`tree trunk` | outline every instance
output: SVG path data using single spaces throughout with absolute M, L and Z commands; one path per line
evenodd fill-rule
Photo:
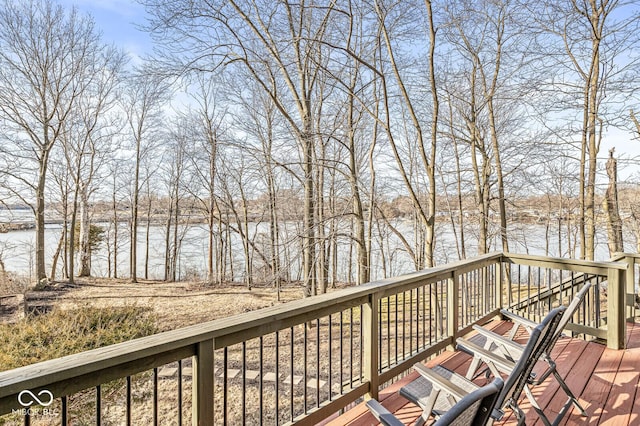
M 35 249 L 36 253 L 35 258 L 36 258 L 35 265 L 36 268 L 35 273 L 37 281 L 36 285 L 36 289 L 41 289 L 46 285 L 48 281 L 45 268 L 45 201 L 46 177 L 50 148 L 46 148 L 41 151 L 41 156 L 39 168 L 38 182 L 36 189 L 36 208 L 35 212 L 36 240 Z
M 90 266 L 91 257 L 90 254 L 91 250 L 90 245 L 90 225 L 88 199 L 85 187 L 80 187 L 80 225 L 79 229 L 80 233 L 79 238 L 80 266 L 79 277 L 87 277 L 91 275 Z
M 149 269 L 150 247 L 150 233 L 151 221 L 152 205 L 152 201 L 151 192 L 149 187 L 148 178 L 147 180 L 147 205 L 145 217 L 146 217 L 145 242 L 145 250 L 144 273 L 144 278 L 149 280 Z
M 171 234 L 173 215 L 173 200 L 170 200 L 169 205 L 169 209 L 167 213 L 167 217 L 165 225 L 165 251 L 164 274 L 164 281 L 169 281 L 171 274 Z
M 137 281 L 137 247 L 138 219 L 139 197 L 140 159 L 141 161 L 141 142 L 138 137 L 136 144 L 136 158 L 133 188 L 133 197 L 131 209 L 131 221 L 130 256 L 130 276 L 131 282 L 136 283 Z
M 114 175 L 114 187 L 112 195 L 113 221 L 114 230 L 113 237 L 113 276 L 116 280 L 118 277 L 118 264 L 117 260 L 118 248 L 118 219 L 117 206 L 115 186 L 115 173 Z
M 614 149 L 611 149 L 609 158 L 606 165 L 606 168 L 609 179 L 609 184 L 607 189 L 603 206 L 608 218 L 607 226 L 608 230 L 608 242 L 610 257 L 617 253 L 624 252 L 623 244 L 622 221 L 619 212 L 618 194 L 617 187 L 617 161 L 613 156 Z
M 303 250 L 303 266 L 304 296 L 307 297 L 317 294 L 317 282 L 315 258 L 315 209 L 314 205 L 315 199 L 314 193 L 313 170 L 313 158 L 314 140 L 311 130 L 311 120 L 310 116 L 305 116 L 304 126 L 305 130 L 301 138 L 301 142 L 303 153 L 303 168 L 304 176 L 303 180 L 304 190 L 303 236 L 302 240 Z

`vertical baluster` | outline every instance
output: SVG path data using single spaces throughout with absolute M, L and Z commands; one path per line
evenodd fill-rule
M 600 294 L 600 287 L 602 280 L 601 276 L 596 279 L 596 284 L 594 294 L 595 316 L 596 328 L 599 328 L 601 325 L 601 312 L 600 305 L 601 307 Z M 611 313 L 607 312 L 607 316 L 611 315 Z
M 436 326 L 436 333 L 434 337 L 433 332 L 433 324 L 434 318 L 437 322 L 437 314 L 438 305 L 437 307 L 438 299 L 438 288 L 440 281 L 438 281 L 431 285 L 434 291 L 430 291 L 429 295 L 430 309 L 430 319 L 429 317 L 430 325 L 430 343 L 431 345 L 435 337 L 436 342 L 438 340 L 438 336 L 437 323 Z M 435 303 L 434 305 L 433 296 L 435 296 Z
M 64 395 L 61 399 L 61 424 L 65 426 L 69 424 L 68 413 L 68 397 Z M 128 424 L 130 424 L 130 415 L 128 419 Z
M 466 325 L 471 324 L 477 316 L 478 311 L 480 303 L 481 288 L 478 271 L 476 268 L 468 273 L 473 284 L 474 291 L 473 298 L 473 303 L 470 310 L 470 316 L 468 321 Z
M 474 271 L 469 271 L 463 275 L 465 278 L 465 287 L 467 287 L 467 300 L 468 300 L 466 324 L 470 323 L 473 317 L 475 306 L 475 298 L 477 294 L 477 283 L 475 280 L 475 276 Z M 459 325 L 465 325 L 460 323 L 463 321 L 459 321 Z M 461 294 L 460 292 L 457 294 Z
M 132 418 L 131 405 L 131 376 L 127 376 L 126 379 L 126 422 L 127 426 L 131 425 Z
M 491 269 L 490 275 L 491 279 L 492 299 L 494 302 L 493 308 L 497 309 L 501 308 L 502 304 L 502 291 L 503 286 L 500 284 L 502 281 L 501 277 L 498 276 L 502 269 L 497 266 L 500 264 L 492 264 Z
M 399 323 L 398 314 L 398 294 L 397 294 L 393 297 L 395 297 L 395 304 L 394 311 L 395 309 L 394 320 L 394 326 L 395 332 L 394 337 L 395 343 L 394 347 L 395 351 L 394 358 L 394 363 L 396 363 L 398 359 L 398 333 L 399 335 L 398 328 L 398 321 Z
M 157 367 L 153 369 L 153 422 L 154 426 L 158 426 L 158 369 Z
M 276 426 L 279 425 L 279 411 L 280 413 L 279 406 L 279 331 L 276 331 L 275 334 L 275 401 L 274 414 L 276 422 Z
M 379 315 L 378 322 L 378 337 L 379 335 L 378 344 L 378 355 L 380 359 L 380 360 L 382 364 L 382 354 L 383 350 L 382 346 L 383 342 L 382 319 L 383 312 L 382 305 L 382 301 L 380 298 L 378 301 L 378 311 Z M 387 361 L 387 366 L 389 365 Z
M 537 281 L 537 288 L 538 300 L 537 307 L 538 305 L 537 314 L 539 319 L 541 319 L 544 314 L 544 310 L 542 308 L 543 301 L 542 300 L 540 296 L 541 296 L 542 287 L 541 282 L 541 268 L 537 267 L 538 274 Z M 549 292 L 549 296 L 547 299 L 548 304 L 550 304 L 551 300 L 551 286 L 547 287 L 547 291 Z
M 387 358 L 387 363 L 390 367 L 391 365 L 391 318 L 390 320 L 391 314 L 391 296 L 386 297 L 387 310 L 386 314 L 387 318 L 386 336 Z
M 319 407 L 320 403 L 320 320 L 318 317 L 316 320 L 316 380 L 316 407 Z
M 339 335 L 339 340 L 340 338 L 339 345 L 340 359 L 339 366 L 340 364 L 339 376 L 340 396 L 343 392 L 344 376 L 344 311 L 340 311 Z
M 225 346 L 223 350 L 223 375 L 222 379 L 223 383 L 223 424 L 226 425 L 228 420 L 228 347 Z
M 332 369 L 333 359 L 333 334 L 332 327 L 333 329 L 332 320 L 332 316 L 330 313 L 328 320 L 328 383 L 329 395 L 328 400 L 332 402 L 333 396 L 333 373 Z
M 399 361 L 399 359 L 403 359 L 406 355 L 406 343 L 405 345 L 406 339 L 406 310 L 407 292 L 403 290 L 402 295 L 401 315 L 402 321 L 401 319 L 402 339 L 402 353 L 401 358 L 396 358 L 396 365 Z
M 416 287 L 416 313 L 415 311 L 416 319 L 416 352 L 417 354 L 420 350 L 420 287 Z M 413 337 L 412 335 L 411 341 L 413 342 Z M 413 313 L 413 308 L 412 311 Z
M 97 386 L 96 387 L 96 426 L 101 426 L 101 386 L 99 385 Z
M 350 310 L 349 331 L 349 352 L 350 360 L 349 364 L 350 378 L 350 383 L 353 388 L 354 383 L 353 356 L 353 351 L 354 347 L 353 342 L 353 336 L 354 332 L 353 325 L 353 321 L 354 317 L 353 312 L 353 306 Z
M 302 325 L 303 329 L 303 374 L 302 378 L 303 388 L 303 413 L 307 414 L 308 410 L 307 405 L 307 401 L 308 397 L 307 392 L 307 387 L 308 373 L 307 375 L 308 367 L 308 328 L 306 323 Z M 292 383 L 293 381 L 293 374 L 292 376 Z
M 294 329 L 292 326 L 290 329 L 290 364 L 289 368 L 290 374 L 290 421 L 292 421 L 294 417 L 294 406 L 293 402 L 294 392 L 294 336 Z M 305 327 L 304 323 L 302 327 Z
M 426 298 L 427 286 L 423 286 L 422 289 L 422 333 L 420 333 L 422 336 L 422 344 L 420 347 L 422 350 L 426 345 L 426 302 Z
M 409 355 L 413 354 L 413 289 L 409 291 L 409 318 L 408 322 L 409 328 Z
M 264 339 L 262 335 L 259 338 L 259 399 L 259 424 L 263 426 L 264 415 L 263 417 L 264 403 L 264 383 L 263 379 L 264 373 Z
M 364 362 L 363 358 L 364 350 L 363 351 L 364 345 L 364 337 L 363 330 L 364 332 L 363 316 L 364 312 L 362 304 L 360 305 L 360 312 L 359 331 L 358 336 L 359 334 L 359 352 L 358 350 L 359 358 L 359 382 L 361 383 L 364 376 Z
M 521 265 L 518 264 L 518 280 L 517 301 L 517 305 L 520 306 L 521 300 Z
M 246 341 L 242 341 L 242 367 L 241 365 L 242 372 L 242 386 L 241 384 L 242 392 L 241 402 L 242 414 L 242 423 L 246 425 L 246 351 L 247 353 L 246 345 Z
M 182 411 L 183 401 L 183 392 L 182 385 L 183 381 L 182 372 L 182 360 L 178 360 L 178 374 L 177 378 L 178 382 L 178 425 L 182 425 L 183 421 L 183 415 Z

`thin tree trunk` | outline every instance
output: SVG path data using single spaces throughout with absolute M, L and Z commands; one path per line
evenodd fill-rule
M 165 224 L 165 251 L 164 274 L 164 281 L 169 281 L 171 274 L 171 234 L 173 215 L 173 200 L 170 200 L 169 204 L 169 208 Z
M 131 282 L 136 283 L 137 281 L 137 238 L 139 198 L 139 185 L 140 171 L 141 149 L 141 142 L 139 138 L 136 139 L 136 158 L 133 188 L 133 200 L 131 208 L 131 226 L 130 259 L 130 276 Z
M 91 270 L 90 263 L 91 259 L 90 250 L 90 227 L 91 229 L 89 214 L 88 197 L 86 193 L 86 189 L 81 184 L 80 193 L 80 232 L 79 241 L 80 245 L 79 249 L 80 253 L 80 266 L 79 277 L 87 277 L 91 275 Z
M 149 186 L 148 179 L 147 181 L 147 207 L 145 216 L 146 216 L 145 242 L 145 250 L 144 273 L 144 277 L 147 281 L 149 278 L 149 269 L 150 247 L 150 231 L 151 223 L 152 201 L 151 192 Z

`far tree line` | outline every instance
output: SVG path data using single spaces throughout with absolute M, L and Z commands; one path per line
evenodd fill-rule
M 143 0 L 150 18 L 145 27 L 156 43 L 155 53 L 134 66 L 123 50 L 104 42 L 92 17 L 49 0 L 3 1 L 0 13 L 0 181 L 3 202 L 29 204 L 36 222 L 35 273 L 40 286 L 55 277 L 58 260 L 67 279 L 90 274 L 90 232 L 96 203 L 109 203 L 113 228 L 107 239 L 117 257 L 118 239 L 127 234 L 130 280 L 145 276 L 138 268 L 140 241 L 148 241 L 155 201 L 162 200 L 165 230 L 165 279 L 174 280 L 186 211 L 198 211 L 208 226 L 207 282 L 217 282 L 231 233 L 242 241 L 245 280 L 251 281 L 252 259 L 260 259 L 277 282 L 285 265 L 280 256 L 295 245 L 300 254 L 300 279 L 308 296 L 323 291 L 335 278 L 336 240 L 347 241 L 354 254 L 355 283 L 371 280 L 372 257 L 383 232 L 393 233 L 417 270 L 434 266 L 438 259 L 437 217 L 445 215 L 451 223 L 458 258 L 510 247 L 510 227 L 519 202 L 535 194 L 554 201 L 561 211 L 559 225 L 568 227 L 575 239 L 567 244 L 567 253 L 585 259 L 594 259 L 599 194 L 605 194 L 607 178 L 601 144 L 608 133 L 625 134 L 624 144 L 640 137 L 638 120 L 640 9 L 636 4 L 609 0 L 522 2 L 518 0 L 480 1 L 369 1 L 257 2 L 252 0 L 198 1 Z M 46 208 L 56 205 L 65 224 L 54 259 L 47 260 L 44 245 Z M 408 236 L 388 214 L 390 198 L 408 202 L 412 229 Z M 249 220 L 257 199 L 268 231 L 259 250 Z M 619 168 L 636 166 L 631 160 Z

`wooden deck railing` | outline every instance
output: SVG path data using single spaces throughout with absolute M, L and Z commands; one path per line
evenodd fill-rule
M 0 373 L 0 413 L 28 423 L 33 416 L 55 415 L 60 424 L 76 423 L 177 424 L 187 423 L 205 425 L 220 424 L 313 424 L 344 408 L 365 395 L 375 397 L 381 386 L 409 370 L 412 364 L 425 359 L 454 344 L 456 338 L 468 332 L 473 324 L 485 322 L 497 315 L 501 307 L 511 307 L 530 317 L 540 317 L 556 305 L 567 302 L 581 283 L 591 280 L 597 284 L 571 328 L 574 332 L 605 339 L 610 347 L 621 348 L 624 343 L 626 290 L 633 289 L 626 276 L 629 262 L 636 263 L 633 255 L 622 256 L 619 262 L 592 262 L 510 254 L 494 253 L 395 278 L 383 280 L 285 304 L 89 351 Z M 25 405 L 50 391 L 56 401 L 38 399 L 43 405 Z

